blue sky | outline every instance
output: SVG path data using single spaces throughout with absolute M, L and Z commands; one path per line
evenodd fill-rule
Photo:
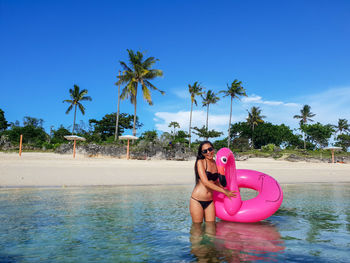
M 242 1 L 137 1 L 34 1 L 0 0 L 0 108 L 4 110 L 7 121 L 14 122 L 28 116 L 44 119 L 44 127 L 48 132 L 50 125 L 56 128 L 61 124 L 67 127 L 73 123 L 73 113 L 65 114 L 68 105 L 61 102 L 69 97 L 68 91 L 75 84 L 88 91 L 93 100 L 85 103 L 86 115 L 77 114 L 77 120 L 101 119 L 105 114 L 115 112 L 117 103 L 117 88 L 114 84 L 120 67 L 118 61 L 127 61 L 127 49 L 144 51 L 146 56 L 153 56 L 159 59 L 155 67 L 164 71 L 164 76 L 152 82 L 167 94 L 163 96 L 153 92 L 154 106 L 149 106 L 139 97 L 138 114 L 144 126 L 138 132 L 155 129 L 160 132 L 169 130 L 168 125 L 171 121 L 179 121 L 181 129 L 188 130 L 190 99 L 187 86 L 198 80 L 207 90 L 220 91 L 235 79 L 242 81 L 249 97 L 235 103 L 233 110 L 233 122 L 246 120 L 247 110 L 254 106 L 261 107 L 266 120 L 277 124 L 284 123 L 293 128 L 298 127 L 298 121 L 293 118 L 304 104 L 309 104 L 315 114 L 315 121 L 336 124 L 339 118 L 350 118 L 350 1 Z M 219 103 L 210 107 L 209 128 L 226 132 L 229 112 L 229 98 L 223 98 Z M 204 126 L 206 113 L 200 105 L 194 109 L 194 126 Z M 133 106 L 127 101 L 122 101 L 121 112 L 133 114 Z

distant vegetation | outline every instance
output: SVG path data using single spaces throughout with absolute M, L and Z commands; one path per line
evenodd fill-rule
M 206 90 L 198 81 L 188 85 L 188 90 L 191 100 L 190 119 L 188 132 L 181 129 L 179 122 L 169 120 L 168 127 L 173 128 L 171 133 L 166 132 L 159 134 L 154 130 L 142 132 L 138 140 L 134 142 L 133 147 L 149 145 L 157 145 L 171 149 L 176 144 L 191 149 L 195 149 L 199 143 L 199 140 L 210 139 L 216 148 L 229 147 L 234 151 L 244 153 L 250 152 L 255 154 L 259 151 L 263 156 L 271 153 L 275 156 L 280 156 L 282 151 L 318 151 L 328 145 L 332 135 L 336 145 L 342 147 L 343 151 L 347 151 L 350 146 L 350 129 L 347 119 L 339 119 L 337 125 L 316 123 L 311 124 L 316 113 L 312 113 L 310 105 L 304 105 L 299 115 L 285 117 L 300 119 L 299 128 L 294 131 L 284 124 L 278 125 L 263 121 L 266 117 L 258 106 L 253 106 L 247 113 L 246 121 L 231 124 L 232 108 L 233 101 L 247 95 L 241 81 L 235 79 L 231 84 L 227 84 L 227 89 L 216 92 L 212 90 Z M 127 99 L 134 105 L 134 115 L 126 113 L 108 113 L 101 119 L 90 119 L 87 124 L 82 122 L 76 124 L 77 108 L 83 115 L 89 105 L 83 106 L 82 101 L 92 101 L 86 89 L 80 90 L 79 85 L 74 85 L 74 89 L 69 89 L 70 99 L 64 100 L 69 106 L 66 111 L 67 115 L 74 108 L 74 117 L 72 126 L 65 127 L 61 125 L 55 129 L 52 125 L 49 134 L 43 129 L 44 119 L 27 116 L 23 118 L 22 125 L 18 120 L 11 124 L 6 120 L 4 111 L 0 108 L 0 149 L 18 149 L 20 135 L 23 135 L 24 149 L 40 150 L 52 150 L 63 144 L 70 143 L 64 139 L 65 135 L 75 134 L 86 138 L 86 142 L 79 142 L 86 144 L 92 143 L 99 144 L 122 144 L 126 142 L 115 140 L 127 130 L 132 130 L 134 135 L 142 125 L 137 116 L 137 99 L 141 89 L 143 98 L 152 106 L 151 89 L 164 94 L 166 93 L 154 86 L 150 81 L 164 74 L 161 70 L 151 68 L 159 60 L 154 57 L 145 58 L 143 52 L 128 50 L 128 63 L 120 61 L 121 70 L 116 85 L 123 86 L 122 92 L 116 101 Z M 221 95 L 230 97 L 231 101 L 229 110 L 230 114 L 228 130 L 228 136 L 220 140 L 213 140 L 224 133 L 209 128 L 209 110 L 221 99 Z M 192 114 L 194 106 L 198 107 L 197 98 L 202 98 L 201 105 L 206 108 L 207 115 L 202 127 L 192 127 Z M 193 142 L 192 137 L 193 132 L 200 138 Z

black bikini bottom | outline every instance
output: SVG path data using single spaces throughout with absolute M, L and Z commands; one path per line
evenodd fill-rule
M 199 202 L 203 209 L 204 211 L 213 201 L 214 200 L 206 201 L 201 201 L 196 199 L 191 196 L 192 199 L 198 202 Z

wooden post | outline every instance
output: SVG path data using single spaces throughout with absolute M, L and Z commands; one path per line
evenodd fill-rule
M 129 158 L 129 140 L 128 138 L 127 147 L 127 161 Z
M 335 163 L 334 152 L 336 150 L 333 149 L 331 150 L 332 154 L 332 163 Z
M 76 140 L 74 140 L 73 153 L 73 158 L 75 158 L 76 150 Z
M 20 141 L 19 152 L 19 156 L 21 156 L 22 150 L 22 142 L 23 136 L 21 133 L 20 137 Z

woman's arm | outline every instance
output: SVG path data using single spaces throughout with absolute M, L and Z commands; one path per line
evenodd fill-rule
M 212 190 L 223 193 L 224 194 L 229 197 L 236 197 L 236 195 L 234 191 L 230 191 L 221 187 L 217 185 L 213 182 L 209 181 L 206 174 L 203 162 L 205 161 L 199 159 L 197 165 L 198 173 L 202 183 L 207 187 Z

